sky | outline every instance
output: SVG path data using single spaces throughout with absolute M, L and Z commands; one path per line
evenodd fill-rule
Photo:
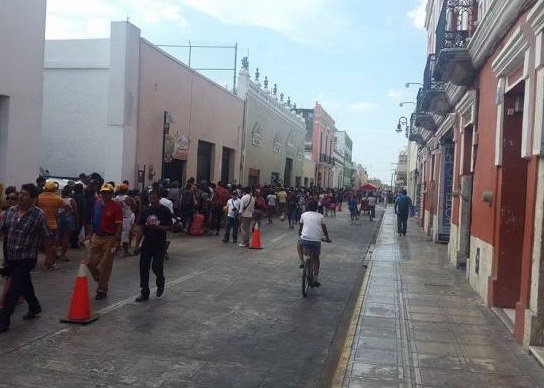
M 237 70 L 241 65 L 241 57 L 248 56 L 250 72 L 254 78 L 255 69 L 259 68 L 261 83 L 266 75 L 270 86 L 277 84 L 278 92 L 290 97 L 300 108 L 313 108 L 318 101 L 333 118 L 337 129 L 348 133 L 353 141 L 353 161 L 367 169 L 370 177 L 389 182 L 399 154 L 407 145 L 407 137 L 395 130 L 401 116 L 409 117 L 414 107 L 419 85 L 405 86 L 409 82 L 421 83 L 426 60 L 426 33 L 423 27 L 427 0 L 386 0 L 374 1 L 352 0 L 89 0 L 81 1 L 47 0 L 46 39 L 109 38 L 111 21 L 128 20 L 139 28 L 143 37 L 174 55 L 196 69 L 234 69 L 235 50 L 231 47 L 237 45 Z M 233 70 L 198 70 L 218 83 L 232 90 Z M 192 48 L 190 57 L 188 48 L 167 46 L 226 46 L 226 48 Z

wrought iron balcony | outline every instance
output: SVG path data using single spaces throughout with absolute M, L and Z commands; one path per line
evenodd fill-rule
M 415 126 L 423 128 L 430 132 L 435 132 L 437 128 L 437 124 L 436 123 L 433 115 L 431 112 L 427 112 L 422 109 L 423 98 L 425 94 L 425 90 L 421 87 L 418 92 L 416 105 L 416 109 L 414 113 L 414 117 L 413 122 Z
M 428 57 L 427 64 L 424 73 L 423 92 L 421 104 L 421 111 L 432 113 L 436 113 L 438 115 L 443 116 L 450 112 L 452 107 L 451 107 L 448 96 L 445 89 L 445 82 L 438 80 L 433 76 L 435 64 L 435 55 L 431 53 Z
M 334 165 L 335 161 L 334 158 L 329 156 L 325 154 L 320 154 L 320 157 L 319 162 L 323 164 L 332 165 Z
M 413 113 L 411 116 L 411 124 L 409 128 L 409 132 L 408 139 L 417 143 L 418 145 L 422 146 L 426 143 L 425 142 L 423 134 L 424 128 L 420 127 L 415 124 L 415 120 L 417 113 Z
M 442 81 L 449 82 L 458 86 L 466 86 L 471 84 L 475 78 L 476 74 L 468 48 L 468 45 L 474 33 L 476 26 L 478 5 L 476 0 L 446 0 L 443 5 L 436 31 L 436 49 L 437 61 L 434 71 L 434 77 Z

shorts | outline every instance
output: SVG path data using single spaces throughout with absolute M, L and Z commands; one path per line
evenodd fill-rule
M 312 254 L 319 256 L 321 252 L 321 241 L 317 241 L 303 240 L 301 237 L 299 240 L 299 244 L 303 247 L 304 253 L 308 254 Z
M 76 219 L 74 215 L 72 214 L 62 214 L 64 215 L 59 215 L 57 218 L 57 230 L 61 232 L 70 232 L 76 229 Z
M 123 218 L 123 223 L 122 227 L 121 240 L 122 243 L 126 243 L 130 242 L 130 234 L 132 230 L 134 224 L 134 220 L 135 218 L 134 214 L 131 214 L 131 216 L 127 218 Z

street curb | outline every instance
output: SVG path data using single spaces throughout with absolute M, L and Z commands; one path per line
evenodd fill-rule
M 352 314 L 349 325 L 343 345 L 341 354 L 331 383 L 331 387 L 336 388 L 341 388 L 343 384 L 346 373 L 349 366 L 349 362 L 352 348 L 360 318 L 363 305 L 365 300 L 366 292 L 368 286 L 370 274 L 372 270 L 372 254 L 375 244 L 370 244 L 362 264 L 363 267 L 366 267 L 362 283 L 358 291 L 358 295 Z

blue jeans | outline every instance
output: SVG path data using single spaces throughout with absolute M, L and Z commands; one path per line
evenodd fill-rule
M 398 234 L 406 235 L 407 226 L 408 214 L 409 213 L 398 213 L 397 216 L 397 228 Z

